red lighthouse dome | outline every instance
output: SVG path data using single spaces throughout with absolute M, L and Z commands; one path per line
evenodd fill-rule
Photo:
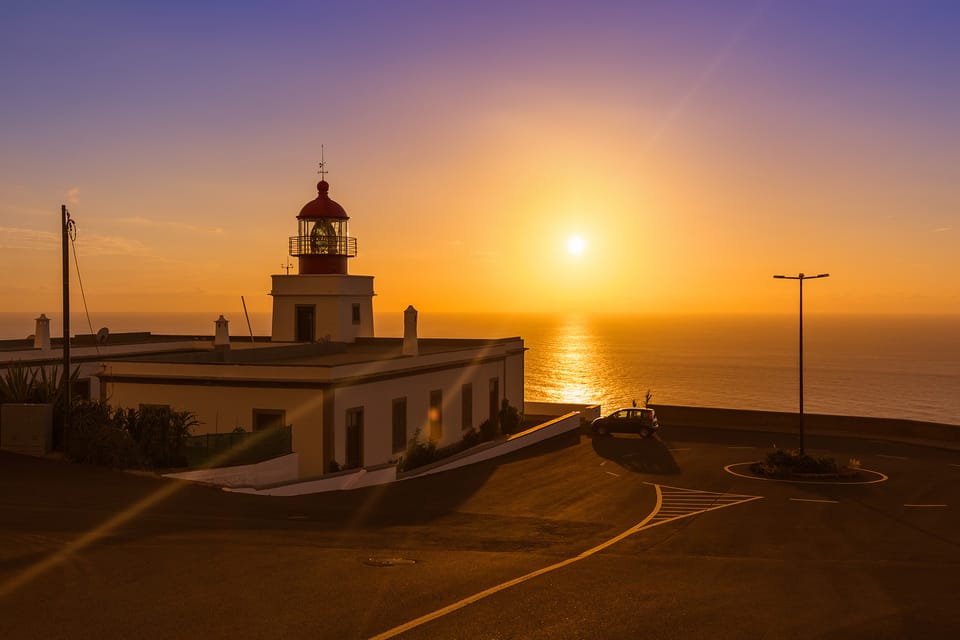
M 299 274 L 347 274 L 347 259 L 356 256 L 357 247 L 356 240 L 348 235 L 348 216 L 342 206 L 328 197 L 329 185 L 324 179 L 317 184 L 318 194 L 317 198 L 305 204 L 298 215 L 298 235 L 289 238 L 289 254 L 298 258 Z

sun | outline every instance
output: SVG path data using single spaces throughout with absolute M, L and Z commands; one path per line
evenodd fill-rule
M 569 253 L 576 256 L 583 254 L 586 247 L 585 239 L 578 235 L 574 235 L 569 238 L 567 242 L 567 248 Z

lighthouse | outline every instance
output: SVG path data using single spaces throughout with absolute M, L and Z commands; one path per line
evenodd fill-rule
M 349 275 L 347 261 L 357 255 L 357 239 L 348 234 L 349 217 L 343 207 L 329 197 L 330 184 L 323 178 L 326 172 L 321 162 L 321 179 L 317 186 L 317 197 L 304 205 L 297 216 L 297 234 L 288 238 L 289 256 L 297 258 L 298 274 L 272 275 L 273 318 L 272 340 L 276 342 L 309 342 L 328 341 L 353 343 L 359 337 L 373 337 L 372 299 L 374 295 L 373 276 Z

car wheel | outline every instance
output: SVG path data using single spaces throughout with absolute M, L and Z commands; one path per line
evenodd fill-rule
M 651 432 L 648 428 L 644 428 L 640 430 L 640 435 L 645 438 L 650 436 Z

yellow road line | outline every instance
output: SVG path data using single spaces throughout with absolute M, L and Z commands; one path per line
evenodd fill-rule
M 714 494 L 719 495 L 728 495 L 745 498 L 744 500 L 722 504 L 651 523 L 662 507 L 663 501 L 661 485 L 653 484 L 656 491 L 656 503 L 653 511 L 640 522 L 632 527 L 602 543 L 575 556 L 481 591 L 452 604 L 371 637 L 370 640 L 384 640 L 394 637 L 419 626 L 447 615 L 497 593 L 537 577 L 564 567 L 589 557 L 607 548 L 640 531 L 669 522 L 701 513 L 758 499 L 761 496 L 741 496 L 733 494 Z

